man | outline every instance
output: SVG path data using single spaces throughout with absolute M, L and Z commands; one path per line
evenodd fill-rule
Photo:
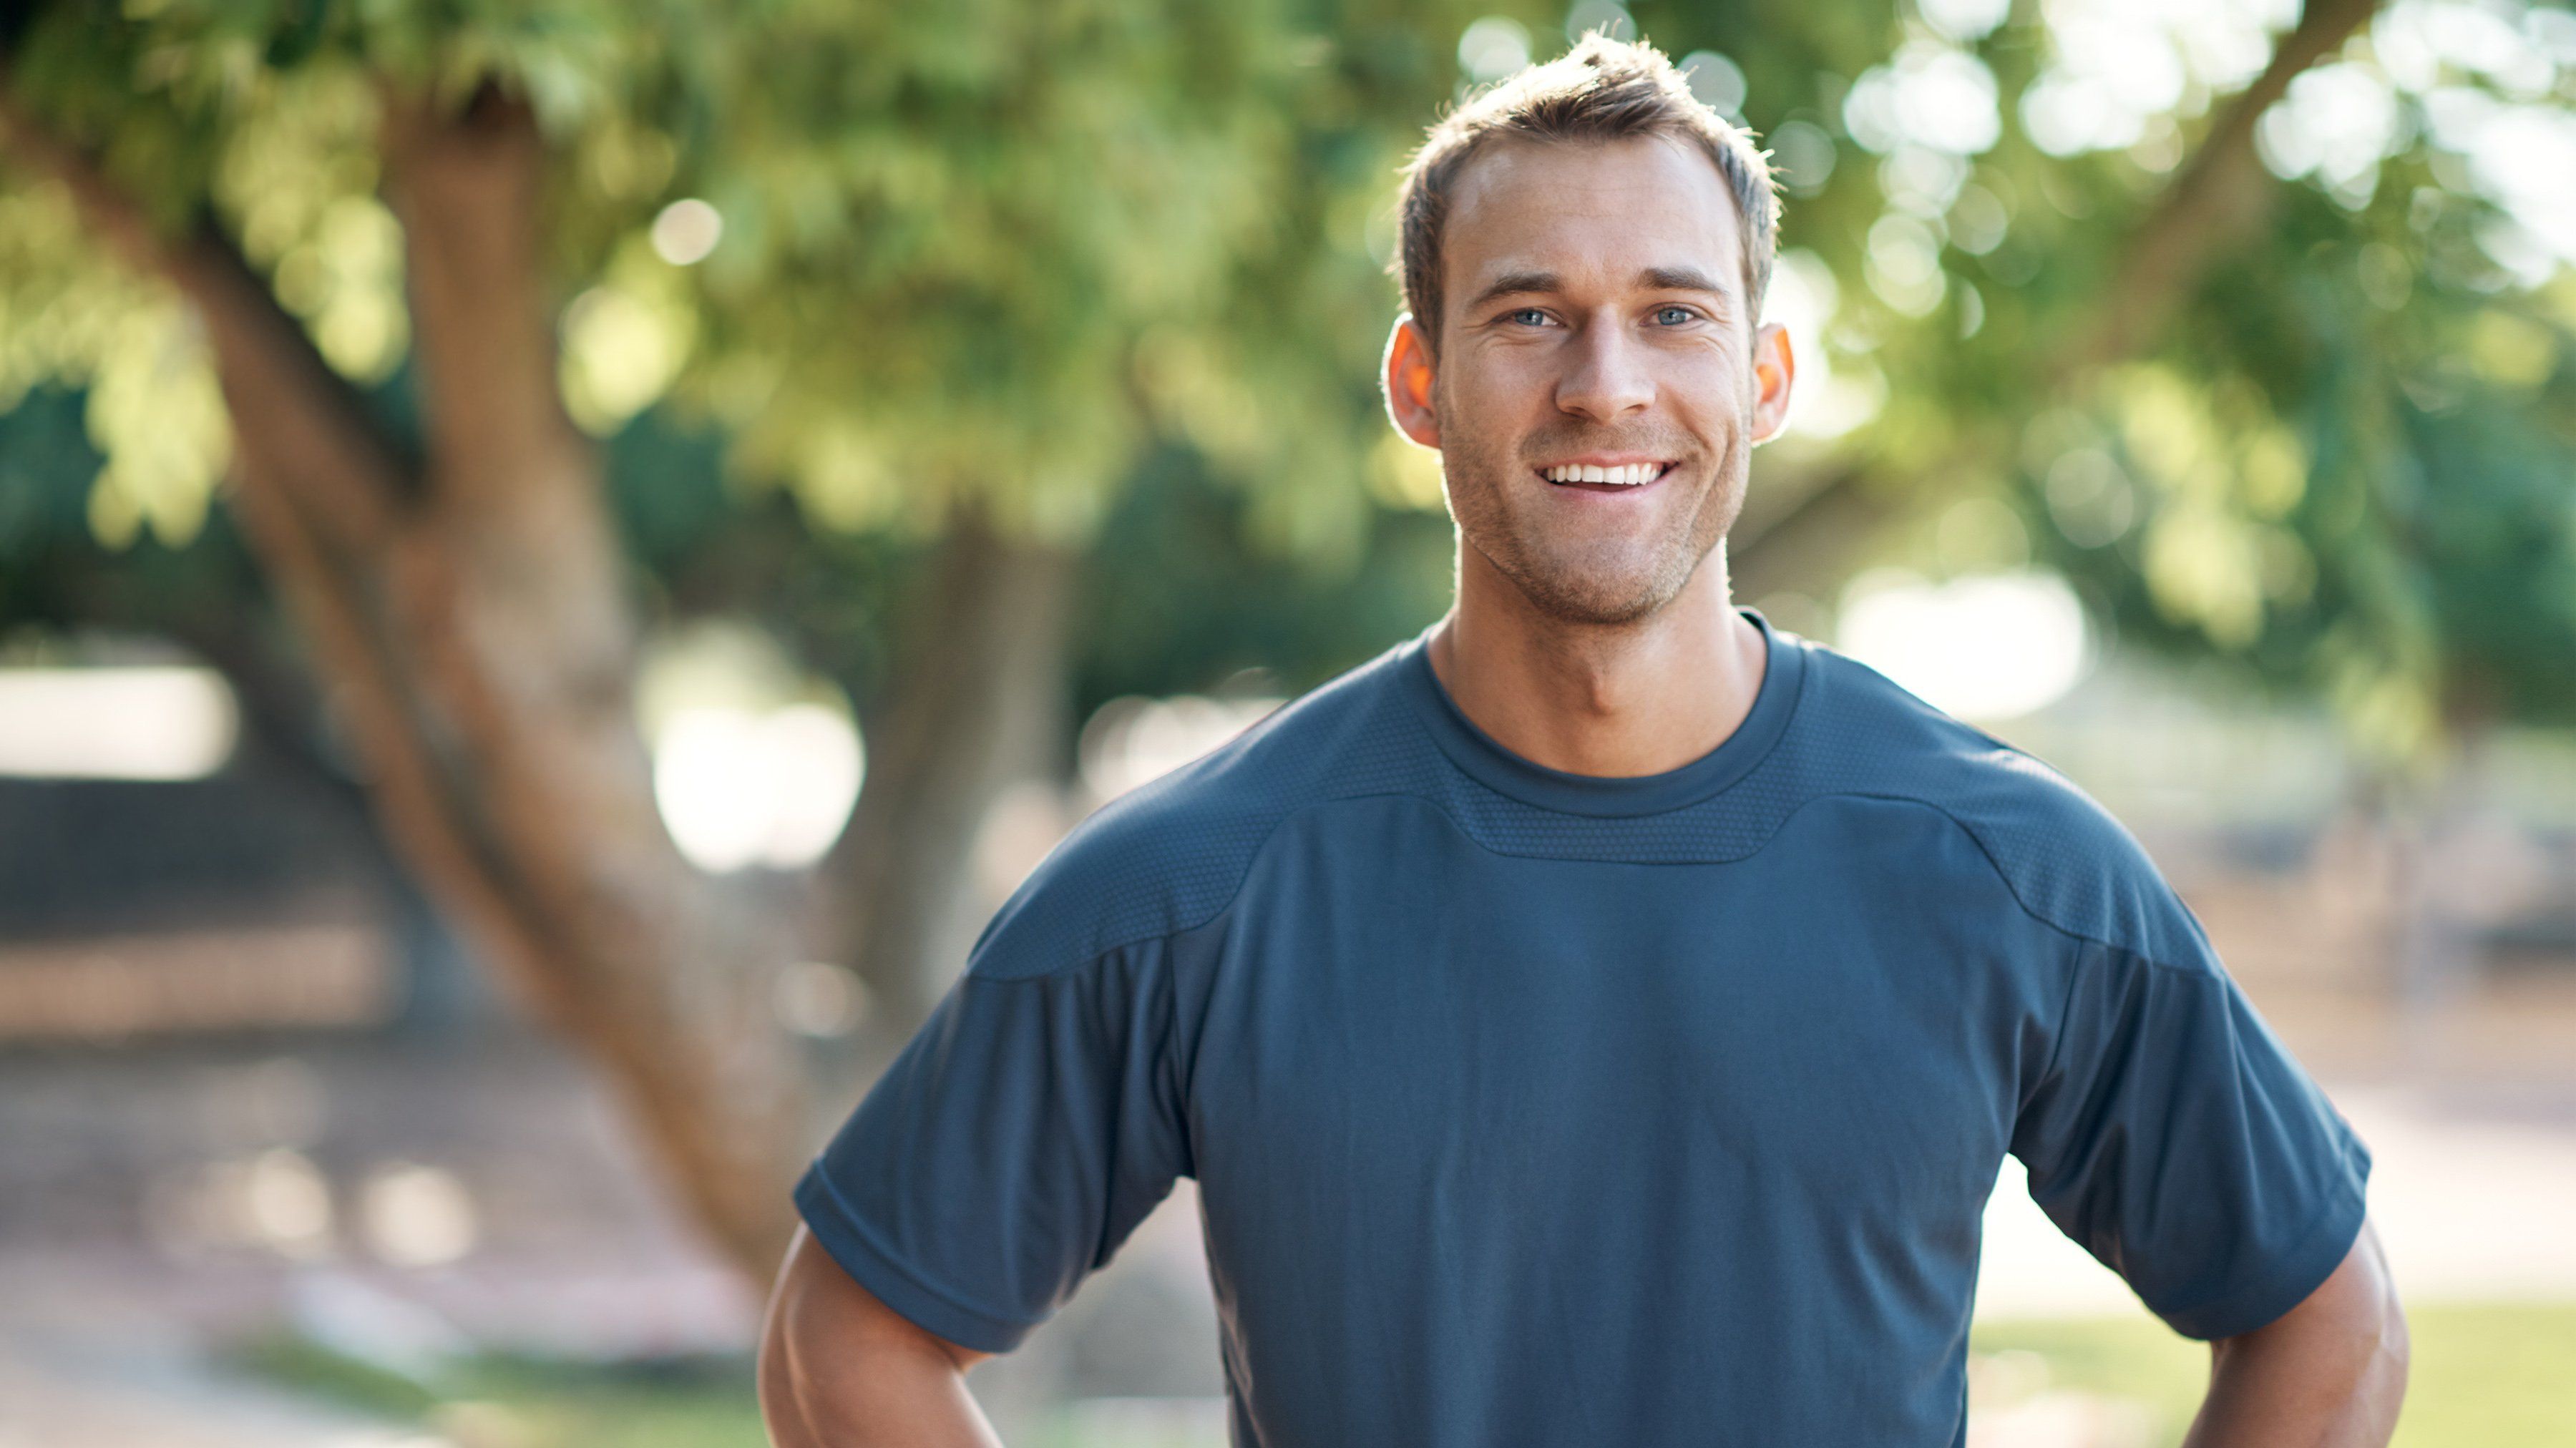
M 1744 498 L 1750 448 L 1782 427 L 1795 368 L 1788 338 L 1757 320 L 1777 222 L 1764 161 L 1650 49 L 1594 38 L 1436 125 L 1404 182 L 1401 320 L 1384 377 L 1395 425 L 1441 455 L 1459 538 L 1456 608 L 1436 627 L 1084 824 L 996 916 L 958 986 L 797 1188 L 805 1223 L 774 1302 L 761 1382 L 782 1445 L 990 1443 L 960 1376 L 1052 1312 L 1184 1174 L 1197 1179 L 1237 1443 L 1309 1448 L 1541 1445 L 1939 1445 L 1963 1443 L 1966 1340 L 1983 1207 L 2007 1151 L 2024 1161 L 2036 1200 L 2174 1327 L 2216 1348 L 2196 1444 L 2384 1444 L 2403 1388 L 2404 1329 L 2363 1210 L 2367 1153 L 2240 997 L 2193 919 L 2122 827 L 2047 768 L 1730 600 L 1722 541 Z

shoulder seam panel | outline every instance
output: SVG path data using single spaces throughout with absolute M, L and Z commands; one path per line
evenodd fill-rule
M 1164 930 L 1129 936 L 1040 972 L 1002 977 L 977 975 L 970 966 L 960 979 L 996 986 L 1044 982 L 1084 970 L 1118 952 L 1202 929 L 1227 913 L 1239 899 L 1257 861 L 1287 822 L 1312 810 L 1331 805 L 1374 799 L 1398 798 L 1418 801 L 1449 822 L 1466 840 L 1494 854 L 1517 858 L 1564 858 L 1492 849 L 1434 797 L 1414 790 L 1382 790 L 1312 799 L 1281 812 L 1244 857 L 1244 866 L 1223 899 L 1202 918 Z M 1803 799 L 1782 822 L 1820 801 L 1839 798 L 1872 799 L 1914 805 L 1940 815 L 1967 837 L 2017 908 L 2032 921 L 2068 939 L 2129 956 L 2162 970 L 2203 979 L 2207 973 L 2169 962 L 2143 950 L 2091 935 L 2047 917 L 2034 908 L 1976 829 L 1947 807 L 1913 795 L 1863 790 L 1827 790 Z M 1705 863 L 1733 863 L 1760 853 L 1778 833 L 1777 827 L 1754 850 L 1733 860 Z

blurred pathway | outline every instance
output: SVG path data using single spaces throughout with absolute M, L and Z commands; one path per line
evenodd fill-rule
M 2374 1154 L 2369 1206 L 2406 1301 L 2576 1300 L 2576 1234 L 2565 1230 L 2564 1205 L 2576 1201 L 2576 1097 L 2559 1088 L 2521 1092 L 2506 1099 L 2464 1103 L 2415 1088 L 2350 1086 L 2329 1093 Z M 1989 1210 L 1977 1313 L 1993 1318 L 2092 1316 L 2142 1311 L 2123 1283 L 2066 1239 L 2029 1199 L 2019 1163 L 2008 1163 Z
M 178 1335 L 137 1324 L 111 1338 L 38 1331 L 20 1322 L 0 1331 L 0 1448 L 340 1448 L 449 1448 L 444 1438 L 389 1428 L 209 1370 Z

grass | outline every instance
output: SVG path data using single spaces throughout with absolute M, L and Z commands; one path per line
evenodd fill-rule
M 477 1357 L 451 1364 L 428 1382 L 351 1358 L 297 1337 L 262 1339 L 235 1356 L 238 1366 L 273 1383 L 377 1417 L 432 1428 L 466 1448 L 590 1448 L 606 1443 L 625 1448 L 767 1448 L 756 1405 L 748 1359 L 687 1359 L 609 1366 L 500 1355 Z
M 2409 1390 L 2395 1440 L 2396 1448 L 2535 1448 L 2576 1443 L 2576 1304 L 2426 1306 L 2409 1310 L 2413 1351 Z M 2207 1349 L 2179 1338 L 2142 1314 L 2134 1318 L 2070 1322 L 1979 1323 L 1972 1344 L 1978 1354 L 2030 1353 L 2045 1366 L 2047 1385 L 2136 1402 L 2148 1412 L 2159 1445 L 2178 1444 L 2206 1380 Z
M 239 1366 L 274 1383 L 393 1421 L 431 1426 L 467 1448 L 764 1448 L 748 1362 L 734 1358 L 609 1367 L 495 1355 L 458 1362 L 429 1383 L 337 1354 L 301 1339 L 277 1338 L 254 1344 L 236 1357 Z M 2553 1448 L 2576 1443 L 2576 1304 L 2419 1307 L 2409 1313 L 2414 1343 L 2412 1381 L 2396 1438 L 2398 1448 Z M 2206 1351 L 2142 1315 L 2114 1319 L 1979 1323 L 1972 1338 L 1983 1381 L 2011 1384 L 2013 1396 L 2063 1389 L 2135 1405 L 2151 1423 L 2150 1441 L 2164 1448 L 2179 1442 L 2206 1380 Z

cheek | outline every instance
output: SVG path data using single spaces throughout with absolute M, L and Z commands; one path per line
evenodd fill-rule
M 1698 410 L 1731 410 L 1749 375 L 1745 359 L 1730 349 L 1710 346 L 1677 357 L 1672 379 L 1676 393 L 1690 399 Z
M 1745 427 L 1754 396 L 1751 373 L 1739 358 L 1724 354 L 1713 354 L 1695 360 L 1672 374 L 1667 395 L 1681 421 L 1693 431 L 1714 440 Z
M 1443 379 L 1449 384 L 1454 402 L 1467 412 L 1493 419 L 1505 419 L 1515 414 L 1553 407 L 1557 377 L 1539 348 L 1514 348 L 1487 352 L 1465 359 Z

